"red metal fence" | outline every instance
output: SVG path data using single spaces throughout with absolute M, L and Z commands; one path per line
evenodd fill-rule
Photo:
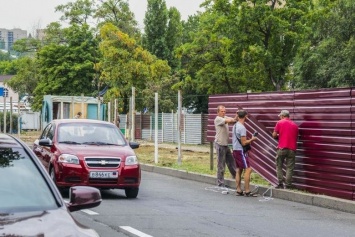
M 207 140 L 214 141 L 215 130 L 213 122 L 216 115 L 216 107 L 221 104 L 226 107 L 227 116 L 234 117 L 238 108 L 246 109 L 249 115 L 249 119 L 246 124 L 249 137 L 255 131 L 259 132 L 258 140 L 252 144 L 253 148 L 250 154 L 252 168 L 271 183 L 275 185 L 277 181 L 275 167 L 275 161 L 277 141 L 271 135 L 278 118 L 279 112 L 283 109 L 289 110 L 291 118 L 300 128 L 298 147 L 296 155 L 296 164 L 294 176 L 294 184 L 299 189 L 307 191 L 351 200 L 355 200 L 355 145 L 354 137 L 355 131 L 355 110 L 353 106 L 355 99 L 355 88 L 343 88 L 342 89 L 297 91 L 291 92 L 214 95 L 209 97 L 209 110 Z

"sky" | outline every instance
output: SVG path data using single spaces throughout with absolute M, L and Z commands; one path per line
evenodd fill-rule
M 0 0 L 0 28 L 10 29 L 19 28 L 23 30 L 27 30 L 27 34 L 35 32 L 35 29 L 44 28 L 51 22 L 59 21 L 61 14 L 55 12 L 55 7 L 59 5 L 75 1 L 73 0 Z M 180 11 L 183 21 L 187 19 L 189 15 L 193 15 L 198 11 L 203 11 L 198 6 L 205 0 L 165 0 L 168 8 L 171 7 L 175 7 Z M 140 28 L 143 28 L 143 21 L 147 5 L 147 0 L 128 0 L 132 12 L 134 13 Z

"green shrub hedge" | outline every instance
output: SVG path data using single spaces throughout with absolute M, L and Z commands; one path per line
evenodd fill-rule
M 18 114 L 14 114 L 13 112 L 12 117 L 12 133 L 16 133 L 18 129 Z M 10 112 L 7 112 L 6 115 L 6 132 L 9 133 L 10 133 Z M 3 132 L 4 132 L 4 113 L 2 112 L 0 112 L 0 131 Z

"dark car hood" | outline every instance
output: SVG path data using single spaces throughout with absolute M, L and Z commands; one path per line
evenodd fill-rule
M 19 213 L 11 214 L 6 214 L 0 213 L 0 236 L 29 236 L 38 237 L 42 236 L 51 237 L 66 236 L 95 237 L 99 236 L 95 231 L 84 226 L 79 223 L 64 209 L 59 209 L 55 210 L 32 212 Z
M 62 153 L 69 153 L 74 155 L 85 156 L 102 156 L 115 157 L 119 156 L 123 158 L 127 156 L 135 155 L 135 154 L 132 148 L 128 146 L 123 146 L 101 145 L 81 145 L 63 144 L 59 144 L 61 143 L 57 144 L 56 145 L 58 149 Z

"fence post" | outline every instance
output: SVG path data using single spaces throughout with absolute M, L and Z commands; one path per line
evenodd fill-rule
M 210 170 L 213 170 L 214 166 L 213 168 L 214 165 L 212 164 L 214 163 L 213 160 L 214 153 L 212 152 L 214 151 L 213 148 L 213 142 L 210 142 Z
M 4 94 L 4 105 L 3 112 L 4 110 L 3 115 L 4 115 L 3 118 L 4 116 L 3 122 L 4 120 L 4 126 L 3 124 L 4 128 L 3 132 L 6 133 L 7 133 L 6 124 L 6 112 L 7 114 L 6 105 L 6 97 Z
M 164 128 L 165 130 L 164 121 L 164 114 L 162 111 L 162 119 L 161 117 L 162 125 L 161 131 L 162 133 L 162 143 L 164 143 Z
M 182 105 L 181 94 L 181 90 L 179 90 L 178 93 L 178 164 L 181 165 L 182 156 L 181 151 L 181 109 Z
M 159 163 L 158 162 L 158 93 L 155 93 L 155 164 Z
M 152 135 L 152 131 L 153 125 L 152 127 L 153 123 L 152 116 L 151 114 L 149 118 L 150 120 L 150 141 L 152 141 L 153 140 Z
M 10 129 L 9 133 L 12 134 L 13 127 L 12 124 L 13 120 L 12 119 L 13 106 L 12 101 L 12 97 L 10 97 L 10 114 L 9 118 L 10 122 Z
M 136 113 L 135 108 L 135 87 L 132 87 L 132 102 L 131 100 L 132 106 L 131 114 L 132 118 L 130 119 L 132 119 L 131 128 L 131 141 L 134 141 L 135 139 L 135 117 Z

